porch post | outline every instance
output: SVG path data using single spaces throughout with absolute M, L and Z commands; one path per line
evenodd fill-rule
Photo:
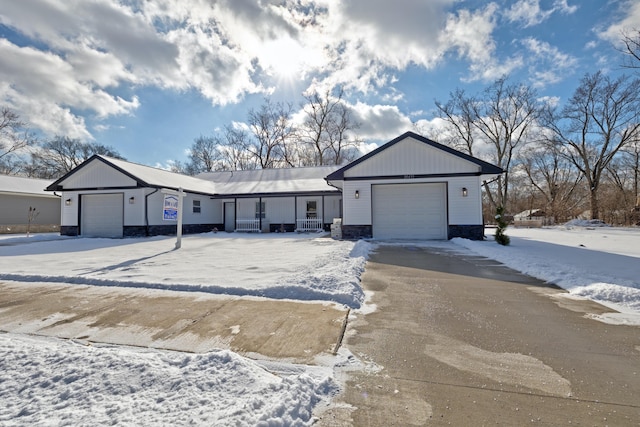
M 322 195 L 322 221 L 321 226 L 322 230 L 324 230 L 325 214 L 325 195 Z
M 262 214 L 263 216 L 262 207 L 262 197 L 259 197 L 259 210 L 258 208 L 259 214 L 259 232 L 262 232 Z

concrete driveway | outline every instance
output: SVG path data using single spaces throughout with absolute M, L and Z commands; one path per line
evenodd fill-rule
M 380 248 L 370 257 L 363 279 L 364 289 L 376 292 L 371 303 L 377 304 L 377 311 L 364 315 L 360 314 L 349 323 L 344 345 L 367 365 L 363 371 L 345 369 L 348 379 L 345 390 L 332 407 L 320 415 L 319 427 L 340 426 L 499 425 L 516 426 L 532 424 L 549 425 L 595 425 L 640 426 L 640 327 L 612 326 L 584 317 L 586 313 L 600 314 L 611 310 L 592 302 L 567 299 L 564 292 L 483 258 L 461 255 L 444 249 L 390 246 Z
M 334 352 L 341 339 L 348 311 L 338 304 L 304 303 L 246 297 L 218 296 L 204 293 L 43 283 L 0 282 L 0 331 L 48 336 L 91 342 L 138 346 L 192 352 L 204 352 L 220 349 L 230 349 L 237 353 L 246 355 L 259 354 L 270 358 L 285 359 L 293 362 L 313 364 L 316 355 Z

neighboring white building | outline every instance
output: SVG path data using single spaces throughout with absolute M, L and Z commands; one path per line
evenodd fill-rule
M 335 218 L 341 218 L 344 238 L 376 238 L 445 239 L 454 237 L 483 238 L 484 233 L 480 185 L 483 179 L 503 173 L 501 169 L 415 134 L 408 132 L 344 167 L 297 168 L 203 173 L 196 178 L 98 155 L 94 156 L 49 186 L 48 190 L 63 193 L 61 235 L 116 237 L 167 234 L 176 234 L 176 222 L 163 220 L 164 190 L 183 190 L 185 194 L 183 214 L 183 233 L 214 231 L 291 231 L 328 230 Z
M 30 232 L 51 232 L 59 230 L 60 220 L 60 197 L 45 190 L 51 181 L 46 180 L 4 175 L 0 175 L 0 233 L 26 233 L 29 222 L 29 209 L 35 209 L 30 226 Z

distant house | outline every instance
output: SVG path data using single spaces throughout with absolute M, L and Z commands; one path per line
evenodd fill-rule
M 553 225 L 554 221 L 553 217 L 547 216 L 546 212 L 540 209 L 530 209 L 521 212 L 513 216 L 513 225 L 517 227 L 540 227 L 548 225 Z
M 480 187 L 482 180 L 503 173 L 499 168 L 415 134 L 408 132 L 361 158 L 343 167 L 336 166 L 204 173 L 196 178 L 98 155 L 92 157 L 48 187 L 49 191 L 61 192 L 63 200 L 61 234 L 106 237 L 138 236 L 176 233 L 176 222 L 172 219 L 166 220 L 163 211 L 165 198 L 179 189 L 184 190 L 183 233 L 205 232 L 213 230 L 266 232 L 328 230 L 335 219 L 341 218 L 345 238 L 376 238 L 445 239 L 454 237 L 483 238 L 484 232 Z
M 46 187 L 50 184 L 50 180 L 44 180 L 4 175 L 0 175 L 0 233 L 25 233 L 29 224 L 29 217 L 30 209 L 32 210 L 30 232 L 54 232 L 59 230 L 61 215 L 61 207 L 60 196 L 45 191 Z

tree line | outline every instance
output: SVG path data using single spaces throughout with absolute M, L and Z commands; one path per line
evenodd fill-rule
M 273 102 L 267 97 L 258 109 L 252 109 L 248 112 L 246 122 L 230 124 L 212 135 L 197 137 L 190 148 L 187 162 L 174 161 L 174 171 L 194 175 L 202 172 L 335 165 L 339 165 L 350 161 L 361 155 L 358 147 L 362 140 L 358 137 L 356 132 L 360 125 L 352 116 L 351 111 L 343 100 L 343 89 L 338 89 L 335 94 L 329 91 L 312 93 L 305 96 L 298 114 L 294 113 L 293 105 L 289 103 Z
M 501 77 L 477 93 L 470 94 L 461 89 L 454 90 L 446 101 L 435 101 L 437 115 L 445 125 L 434 132 L 415 130 L 435 140 L 501 167 L 506 172 L 492 181 L 484 182 L 485 218 L 493 218 L 498 207 L 511 214 L 538 208 L 556 222 L 562 222 L 587 212 L 589 217 L 613 224 L 630 224 L 638 221 L 640 166 L 640 79 L 625 75 L 614 79 L 603 72 L 583 75 L 573 94 L 564 105 L 558 105 L 548 98 L 541 98 L 532 86 L 510 81 L 508 76 Z M 212 135 L 195 138 L 186 162 L 174 161 L 173 171 L 194 175 L 203 172 L 213 171 L 332 165 L 347 163 L 360 155 L 358 147 L 362 141 L 356 133 L 360 125 L 353 118 L 340 90 L 307 94 L 299 112 L 295 113 L 292 105 L 265 99 L 261 106 L 248 112 L 246 122 L 230 124 Z M 122 158 L 113 148 L 60 137 L 38 144 L 18 116 L 9 109 L 3 109 L 0 125 L 0 172 L 46 178 L 58 178 L 93 154 L 102 154 Z M 624 67 L 640 70 L 640 31 L 623 34 L 626 61 Z M 17 154 L 33 146 L 28 158 Z
M 485 159 L 502 168 L 506 172 L 493 181 L 484 183 L 485 218 L 493 218 L 497 208 L 502 207 L 511 214 L 539 209 L 550 219 L 558 223 L 583 215 L 612 224 L 640 224 L 640 79 L 625 75 L 615 78 L 600 71 L 585 74 L 570 98 L 561 106 L 548 99 L 540 98 L 532 86 L 510 82 L 508 77 L 502 77 L 478 93 L 471 95 L 460 89 L 453 91 L 446 102 L 436 101 L 437 114 L 446 125 L 429 136 L 471 155 Z M 625 68 L 640 69 L 640 31 L 623 33 Z
M 59 178 L 95 154 L 101 154 L 120 159 L 124 159 L 114 148 L 96 143 L 86 143 L 76 139 L 63 136 L 57 136 L 45 141 L 40 141 L 29 129 L 27 123 L 21 120 L 18 114 L 9 108 L 3 107 L 0 112 L 0 174 L 9 175 L 18 175 L 35 178 L 50 179 L 55 179 Z

